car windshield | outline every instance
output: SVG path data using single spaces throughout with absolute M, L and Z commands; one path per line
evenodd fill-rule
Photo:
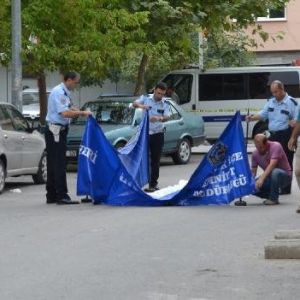
M 133 121 L 134 113 L 134 109 L 130 107 L 130 104 L 126 102 L 89 102 L 84 105 L 82 109 L 91 111 L 98 123 L 103 124 L 103 123 L 121 125 L 131 125 Z M 83 123 L 87 120 L 85 117 L 80 117 L 73 121 L 76 124 Z
M 22 97 L 22 101 L 23 105 L 39 104 L 39 93 L 37 92 L 31 92 L 27 93 L 23 93 Z M 49 95 L 49 92 L 46 93 L 47 99 Z
M 23 94 L 22 99 L 23 105 L 27 105 L 40 103 L 39 102 L 39 100 L 38 95 L 28 94 Z

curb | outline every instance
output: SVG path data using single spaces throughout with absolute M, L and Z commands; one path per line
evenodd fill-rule
M 266 244 L 264 249 L 265 251 L 265 259 L 300 259 L 300 230 L 280 230 L 275 233 L 275 239 L 270 241 Z

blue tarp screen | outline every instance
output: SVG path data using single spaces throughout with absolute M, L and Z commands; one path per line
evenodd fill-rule
M 107 140 L 104 134 L 94 118 L 89 117 L 85 130 L 79 152 L 78 166 L 77 195 L 89 195 L 93 200 L 94 204 L 103 203 L 115 205 L 155 206 L 172 205 L 217 205 L 228 204 L 235 199 L 251 194 L 254 190 L 255 182 L 250 170 L 241 123 L 241 117 L 238 111 L 223 132 L 219 139 L 205 156 L 184 187 L 180 189 L 159 197 L 153 197 L 142 190 L 142 186 L 148 181 L 149 168 L 148 157 L 148 116 L 146 112 L 136 135 L 125 148 L 118 153 Z

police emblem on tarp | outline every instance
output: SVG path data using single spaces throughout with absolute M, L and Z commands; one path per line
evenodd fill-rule
M 224 160 L 227 152 L 227 146 L 223 143 L 220 141 L 219 141 L 212 147 L 208 154 L 208 161 L 209 161 L 211 165 L 216 166 L 220 165 Z

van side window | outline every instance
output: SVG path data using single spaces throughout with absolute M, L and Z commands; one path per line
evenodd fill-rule
M 246 78 L 245 74 L 200 74 L 199 77 L 199 101 L 216 100 L 233 100 L 242 99 L 246 97 L 245 88 L 245 82 Z
M 270 87 L 271 83 L 275 80 L 279 80 L 284 83 L 285 89 L 289 95 L 299 98 L 299 77 L 298 72 L 294 71 L 283 71 L 281 72 L 271 72 L 253 73 L 249 73 L 249 93 L 250 99 L 266 99 L 272 97 L 270 91 Z
M 246 97 L 245 90 L 245 75 L 243 74 L 227 74 L 223 75 L 223 95 L 224 99 L 231 99 L 233 100 L 238 99 L 242 99 Z
M 184 103 L 189 103 L 191 100 L 191 92 L 193 80 L 193 76 L 189 74 L 170 74 L 163 80 L 168 86 L 172 86 L 179 99 L 179 105 L 186 104 Z
M 295 97 L 299 98 L 299 76 L 298 72 L 294 71 L 293 72 L 289 71 L 290 72 L 286 72 L 282 71 L 284 72 L 271 72 L 271 76 L 270 76 L 268 85 L 270 86 L 271 82 L 275 80 L 279 80 L 284 83 L 285 87 L 285 89 L 289 95 Z
M 249 93 L 250 99 L 265 99 L 269 98 L 270 94 L 270 85 L 269 81 L 270 73 L 269 73 L 263 72 L 265 73 L 250 73 L 249 76 Z

